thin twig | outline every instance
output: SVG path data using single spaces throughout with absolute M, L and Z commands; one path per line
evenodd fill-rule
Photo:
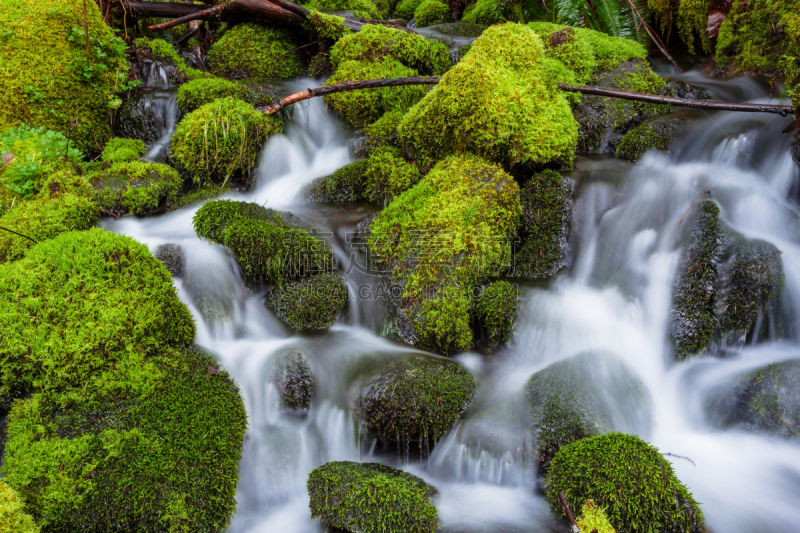
M 98 209 L 106 213 L 107 214 L 112 216 L 118 219 L 119 217 L 119 216 L 114 214 L 114 213 L 107 211 L 105 209 L 98 207 L 100 206 L 94 206 Z
M 169 21 L 158 24 L 148 26 L 149 30 L 154 31 L 167 29 L 191 21 L 206 17 L 224 10 L 229 4 L 220 4 L 215 6 L 179 17 Z
M 31 241 L 35 244 L 37 244 L 37 241 L 33 239 L 32 238 L 17 232 L 4 227 L 0 226 L 0 229 L 4 230 L 11 233 L 27 239 Z
M 580 529 L 577 525 L 569 506 L 564 491 L 560 491 L 558 494 L 559 503 L 560 502 L 570 524 L 571 529 L 572 533 L 580 533 Z
M 86 51 L 87 65 L 90 59 L 90 43 L 88 25 L 88 10 L 86 0 L 83 0 L 83 12 L 84 24 L 86 47 Z
M 666 453 L 662 452 L 662 455 L 668 456 L 685 459 L 692 463 L 696 468 L 696 464 L 694 462 L 694 461 L 687 457 L 673 454 L 671 453 Z
M 667 51 L 662 41 L 651 29 L 647 23 L 646 23 L 638 9 L 635 5 L 632 0 L 628 0 L 629 5 L 638 16 L 644 26 L 647 33 L 656 44 L 660 50 L 680 73 L 684 73 L 685 72 L 669 53 Z

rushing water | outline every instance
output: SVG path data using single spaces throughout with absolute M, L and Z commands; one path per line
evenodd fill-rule
M 405 443 L 392 450 L 359 440 L 359 428 L 348 409 L 347 384 L 355 369 L 367 359 L 404 357 L 415 350 L 380 338 L 382 302 L 355 298 L 337 324 L 326 334 L 303 336 L 291 334 L 263 305 L 263 295 L 246 290 L 235 263 L 224 248 L 197 239 L 190 224 L 196 206 L 155 219 L 108 221 L 108 228 L 137 238 L 153 248 L 164 243 L 180 244 L 186 252 L 187 274 L 174 283 L 198 322 L 197 342 L 213 351 L 240 385 L 249 419 L 240 471 L 237 513 L 228 532 L 322 531 L 321 525 L 310 522 L 305 480 L 312 468 L 331 460 L 378 460 L 404 467 L 435 485 L 442 530 L 452 532 L 564 531 L 564 526 L 551 516 L 538 489 L 527 438 L 492 417 L 474 418 L 485 411 L 514 400 L 533 371 L 586 350 L 615 354 L 641 378 L 652 399 L 652 420 L 641 436 L 662 450 L 702 505 L 710 531 L 731 533 L 786 532 L 800 523 L 800 445 L 767 436 L 713 428 L 704 409 L 712 391 L 754 367 L 800 355 L 796 326 L 784 340 L 726 347 L 726 359 L 706 357 L 675 365 L 668 351 L 667 330 L 672 286 L 682 235 L 681 219 L 700 196 L 718 201 L 725 221 L 746 236 L 770 241 L 782 251 L 786 277 L 783 312 L 794 325 L 800 316 L 800 211 L 795 201 L 799 174 L 788 153 L 789 135 L 780 135 L 789 120 L 771 114 L 689 113 L 673 158 L 650 152 L 638 166 L 607 158 L 579 158 L 572 176 L 576 183 L 573 222 L 574 257 L 570 269 L 551 282 L 523 287 L 524 304 L 512 343 L 494 358 L 466 353 L 455 358 L 477 375 L 480 388 L 467 418 L 437 443 L 423 443 L 423 453 Z M 364 258 L 349 239 L 358 221 L 370 212 L 368 208 L 306 205 L 298 194 L 305 184 L 352 161 L 348 147 L 351 136 L 318 98 L 297 106 L 286 134 L 273 137 L 262 152 L 255 190 L 237 197 L 296 213 L 330 242 L 342 267 Z M 274 358 L 292 348 L 308 356 L 316 382 L 312 406 L 305 418 L 282 412 L 269 377 Z M 706 88 L 714 98 L 740 100 L 764 99 L 768 93 L 753 80 L 713 81 L 695 72 L 685 78 Z M 351 288 L 377 285 L 377 280 L 355 269 L 346 274 Z M 313 86 L 312 80 L 301 80 L 289 88 Z

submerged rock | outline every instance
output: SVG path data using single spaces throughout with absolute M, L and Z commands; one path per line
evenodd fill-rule
M 159 140 L 164 123 L 161 114 L 161 103 L 169 97 L 144 91 L 133 94 L 127 98 L 117 110 L 114 119 L 114 130 L 117 135 L 122 137 L 138 139 L 148 144 L 153 144 Z
M 351 390 L 355 410 L 359 418 L 368 429 L 390 440 L 439 439 L 469 406 L 476 389 L 476 382 L 470 373 L 458 364 L 449 361 L 422 356 L 417 356 L 407 359 L 396 360 L 360 379 Z
M 110 164 L 106 169 L 88 173 L 86 178 L 94 189 L 93 200 L 102 210 L 117 217 L 126 215 L 147 216 L 168 208 L 176 200 L 183 181 L 177 171 L 164 164 L 137 161 Z
M 704 530 L 704 517 L 699 505 L 685 485 L 677 478 L 671 465 L 657 449 L 633 435 L 610 433 L 577 441 L 561 448 L 548 469 L 545 490 L 552 511 L 562 515 L 563 510 L 558 500 L 558 493 L 564 490 L 570 509 L 579 509 L 585 500 L 592 500 L 596 505 L 606 509 L 605 513 L 613 526 L 618 532 L 643 531 L 658 531 L 674 533 L 699 533 Z
M 274 289 L 266 296 L 266 305 L 284 322 L 292 329 L 298 331 L 309 331 L 326 329 L 332 326 L 341 312 L 347 304 L 348 298 L 347 286 L 340 276 L 333 274 L 329 275 L 316 275 L 297 281 L 284 283 Z
M 679 122 L 675 120 L 657 120 L 647 122 L 628 131 L 622 138 L 616 150 L 616 157 L 636 162 L 641 159 L 645 152 L 652 149 L 669 152 L 672 145 L 673 138 L 678 127 Z
M 437 528 L 438 512 L 429 500 L 437 493 L 435 488 L 414 475 L 377 463 L 361 463 L 342 461 L 335 461 L 316 468 L 309 475 L 307 484 L 312 519 L 320 518 L 324 527 L 350 531 L 379 531 L 387 533 L 405 533 L 411 531 L 422 533 L 433 533 Z
M 293 352 L 279 357 L 272 379 L 282 403 L 285 407 L 296 411 L 307 410 L 310 406 L 313 390 L 313 384 L 310 366 L 306 357 L 301 352 Z
M 360 160 L 344 166 L 328 176 L 318 178 L 311 182 L 305 192 L 306 198 L 311 201 L 323 203 L 349 203 L 362 201 L 365 197 L 364 186 L 364 177 L 368 164 L 368 160 Z
M 175 277 L 181 278 L 184 274 L 186 269 L 186 259 L 184 250 L 180 245 L 170 244 L 165 244 L 157 247 L 154 253 L 154 257 L 163 263 L 169 272 Z

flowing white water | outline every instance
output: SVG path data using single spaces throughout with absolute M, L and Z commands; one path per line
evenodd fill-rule
M 241 462 L 237 512 L 228 532 L 323 531 L 309 519 L 305 480 L 311 469 L 330 460 L 379 460 L 407 468 L 439 488 L 436 502 L 444 532 L 564 531 L 539 493 L 527 437 L 495 418 L 492 409 L 512 401 L 535 370 L 585 351 L 603 351 L 619 357 L 643 382 L 652 400 L 652 421 L 641 435 L 662 451 L 690 458 L 667 457 L 703 507 L 710 530 L 729 533 L 785 532 L 800 524 L 800 445 L 775 438 L 714 427 L 706 417 L 706 403 L 715 388 L 762 364 L 800 357 L 795 326 L 783 340 L 729 347 L 727 359 L 706 357 L 675 365 L 668 351 L 667 334 L 671 290 L 686 211 L 705 192 L 720 204 L 724 220 L 746 236 L 770 241 L 782 251 L 786 280 L 783 311 L 793 325 L 800 316 L 800 211 L 791 196 L 798 183 L 798 168 L 789 160 L 788 139 L 780 134 L 788 120 L 776 116 L 691 115 L 675 159 L 651 153 L 636 167 L 607 159 L 579 159 L 575 173 L 574 258 L 571 269 L 548 285 L 524 288 L 524 306 L 511 345 L 492 359 L 468 353 L 456 358 L 478 376 L 480 390 L 466 420 L 439 441 L 426 461 L 415 460 L 416 454 L 371 453 L 371 442 L 359 442 L 359 430 L 348 408 L 347 381 L 368 357 L 405 357 L 411 350 L 378 337 L 382 304 L 355 298 L 338 324 L 324 335 L 291 335 L 263 305 L 263 296 L 246 291 L 236 266 L 224 248 L 198 240 L 190 226 L 195 207 L 154 219 L 110 221 L 107 228 L 133 236 L 153 247 L 174 242 L 186 250 L 188 271 L 176 286 L 198 322 L 198 343 L 212 350 L 240 385 L 250 421 Z M 234 196 L 293 212 L 327 236 L 344 270 L 350 259 L 364 259 L 350 249 L 345 236 L 368 211 L 305 205 L 298 195 L 305 184 L 350 162 L 348 133 L 317 98 L 297 108 L 286 135 L 272 138 L 261 155 L 258 184 L 251 193 Z M 269 377 L 274 358 L 290 349 L 301 350 L 309 358 L 315 381 L 314 401 L 306 417 L 282 412 Z M 714 82 L 695 76 L 718 99 L 733 94 L 760 99 L 764 91 L 746 81 Z M 348 275 L 352 288 L 377 281 L 355 269 Z M 313 86 L 309 80 L 296 83 L 297 88 Z

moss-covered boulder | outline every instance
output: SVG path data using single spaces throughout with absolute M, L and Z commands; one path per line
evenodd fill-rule
M 468 37 L 479 37 L 488 26 L 485 25 L 469 23 L 462 20 L 457 22 L 441 24 L 437 25 L 435 30 L 446 35 Z
M 153 258 L 147 247 L 127 237 L 96 229 L 66 233 L 34 246 L 20 261 L 0 266 L 0 328 L 3 332 L 3 342 L 0 346 L 0 393 L 14 389 L 57 390 L 95 382 L 100 374 L 116 363 L 140 359 L 169 346 L 183 346 L 192 342 L 196 329 L 187 308 L 178 299 L 169 274 L 160 262 Z
M 35 393 L 31 398 L 16 403 L 9 414 L 6 456 L 2 471 L 6 481 L 22 494 L 37 522 L 47 531 L 81 531 L 143 530 L 157 532 L 180 531 L 221 531 L 226 527 L 235 508 L 235 493 L 243 436 L 247 426 L 245 410 L 235 383 L 211 356 L 196 348 L 168 349 L 162 345 L 148 357 L 133 354 L 114 365 L 106 365 L 100 380 L 84 381 L 81 388 L 60 392 Z M 140 285 L 125 295 L 141 294 Z M 125 308 L 135 313 L 133 304 Z
M 194 182 L 199 185 L 211 182 L 226 182 L 230 179 L 248 178 L 257 161 L 261 149 L 270 137 L 281 130 L 280 122 L 271 116 L 257 111 L 248 103 L 232 97 L 226 97 L 204 105 L 184 117 L 177 126 L 171 142 L 170 154 L 176 165 L 190 174 Z
M 561 448 L 548 469 L 545 491 L 552 510 L 557 513 L 564 513 L 556 495 L 563 490 L 571 509 L 580 509 L 584 500 L 590 499 L 598 506 L 606 509 L 607 517 L 617 532 L 624 533 L 636 531 L 684 533 L 698 533 L 704 530 L 704 517 L 699 505 L 688 490 L 675 475 L 671 465 L 657 449 L 633 435 L 610 433 L 580 440 Z
M 267 84 L 245 80 L 240 82 L 217 78 L 201 78 L 182 84 L 177 90 L 177 102 L 182 112 L 188 113 L 216 100 L 227 97 L 233 97 L 247 102 L 255 106 L 267 106 L 279 99 L 278 93 Z
M 394 110 L 386 113 L 379 119 L 361 130 L 365 137 L 359 139 L 354 151 L 360 157 L 368 157 L 375 149 L 386 146 L 391 147 L 398 148 L 399 144 L 397 138 L 397 129 L 403 117 L 405 110 Z
M 562 447 L 585 438 L 612 431 L 648 432 L 650 428 L 651 404 L 649 394 L 637 376 L 631 372 L 625 364 L 612 356 L 603 354 L 586 353 L 554 363 L 534 374 L 527 383 L 527 392 L 540 464 L 544 465 L 553 458 Z
M 522 213 L 517 232 L 518 239 L 514 247 L 513 266 L 509 274 L 516 278 L 531 279 L 552 276 L 567 265 L 570 249 L 569 236 L 571 221 L 571 209 L 572 181 L 554 171 L 547 170 L 533 176 L 520 190 L 520 199 Z
M 352 387 L 354 409 L 366 428 L 390 440 L 438 439 L 449 429 L 469 406 L 476 389 L 476 381 L 467 370 L 454 362 L 425 356 L 416 356 L 411 358 L 395 360 L 362 378 Z
M 272 381 L 278 392 L 279 397 L 283 406 L 291 410 L 300 411 L 306 410 L 310 407 L 313 391 L 313 384 L 311 368 L 306 357 L 299 350 L 280 355 L 276 363 L 272 377 Z
M 36 0 L 10 0 L 3 3 L 0 18 L 3 35 L 0 39 L 0 92 L 3 96 L 0 106 L 0 131 L 23 123 L 35 127 L 42 126 L 69 136 L 75 145 L 88 152 L 96 151 L 97 142 L 102 146 L 111 135 L 108 118 L 109 108 L 120 104 L 117 97 L 128 77 L 128 64 L 124 51 L 128 46 L 104 23 L 97 3 L 78 0 L 55 0 L 43 3 Z M 87 56 L 84 28 L 88 28 L 90 44 Z M 77 118 L 77 127 L 70 125 Z
M 320 274 L 296 281 L 284 283 L 270 291 L 266 299 L 267 306 L 284 322 L 292 329 L 298 331 L 309 331 L 326 329 L 333 325 L 336 319 L 346 305 L 348 300 L 347 286 L 340 276 L 333 274 Z
M 396 198 L 375 219 L 369 238 L 369 248 L 379 267 L 388 273 L 384 281 L 390 288 L 388 293 L 400 295 L 389 302 L 396 333 L 407 341 L 424 349 L 447 355 L 468 349 L 471 345 L 473 335 L 470 327 L 471 287 L 503 272 L 510 266 L 511 243 L 510 235 L 518 223 L 520 208 L 518 196 L 519 188 L 514 179 L 499 167 L 474 156 L 448 158 L 437 165 L 416 185 Z
M 131 139 L 116 137 L 108 142 L 103 150 L 101 159 L 105 162 L 112 163 L 123 163 L 135 160 L 143 156 L 146 152 L 146 148 L 143 142 L 139 139 Z
M 167 208 L 175 201 L 183 181 L 177 171 L 164 164 L 138 161 L 111 164 L 105 169 L 87 174 L 86 178 L 94 189 L 92 197 L 95 204 L 106 213 L 121 216 L 127 215 L 146 216 Z
M 162 262 L 168 271 L 175 277 L 181 278 L 184 274 L 186 269 L 186 259 L 184 250 L 180 245 L 170 244 L 164 244 L 158 246 L 153 254 L 155 258 Z
M 318 467 L 309 474 L 307 485 L 312 519 L 320 518 L 325 527 L 348 531 L 381 531 L 387 533 L 403 533 L 411 531 L 422 533 L 434 533 L 437 527 L 438 512 L 429 499 L 437 493 L 435 488 L 414 475 L 377 463 L 363 463 L 336 461 Z
M 443 74 L 450 66 L 449 52 L 446 46 L 440 42 L 428 40 L 422 36 L 378 25 L 366 25 L 359 32 L 342 37 L 331 50 L 331 60 L 335 67 L 346 61 L 375 61 L 387 57 L 391 57 L 403 65 L 424 75 L 436 75 Z
M 367 165 L 364 175 L 364 194 L 366 199 L 374 203 L 388 205 L 391 200 L 417 184 L 422 177 L 418 168 L 406 160 L 400 150 L 392 147 L 384 146 L 376 149 L 372 152 L 367 161 Z
M 418 7 L 424 0 L 400 0 L 397 4 L 394 10 L 394 17 L 403 19 L 408 20 L 414 17 L 414 13 Z
M 302 72 L 302 64 L 299 53 L 290 33 L 286 30 L 266 27 L 255 23 L 247 23 L 237 25 L 226 31 L 220 39 L 215 41 L 208 53 L 208 59 L 214 70 L 222 69 L 221 75 L 231 78 L 248 78 L 285 79 L 299 76 Z
M 40 529 L 36 524 L 31 516 L 25 512 L 23 501 L 19 496 L 12 488 L 2 481 L 0 481 L 0 533 L 39 533 Z
M 491 0 L 479 0 L 473 4 L 468 5 L 462 17 L 462 21 L 471 24 L 489 25 L 498 24 L 506 21 L 515 22 L 522 22 L 524 19 L 524 15 L 519 4 L 513 3 L 507 3 L 497 4 Z
M 323 203 L 349 203 L 362 201 L 365 197 L 364 188 L 364 177 L 368 164 L 368 160 L 360 160 L 344 166 L 328 176 L 316 179 L 310 183 L 305 192 L 306 198 L 311 201 Z
M 450 7 L 445 3 L 438 0 L 425 0 L 415 9 L 414 14 L 415 22 L 417 27 L 423 27 L 446 22 L 450 20 Z
M 616 154 L 618 158 L 625 159 L 635 162 L 641 159 L 645 152 L 652 149 L 669 152 L 672 145 L 673 138 L 678 125 L 674 120 L 658 120 L 647 122 L 628 131 L 622 138 L 616 150 Z
M 422 165 L 429 165 L 449 154 L 470 152 L 512 168 L 571 164 L 577 139 L 577 127 L 566 98 L 542 69 L 544 54 L 541 38 L 530 29 L 518 24 L 506 24 L 489 28 L 473 44 L 470 50 L 417 105 L 406 114 L 398 129 L 400 139 L 409 152 L 417 156 Z
M 475 300 L 473 313 L 480 332 L 480 337 L 489 351 L 500 345 L 507 344 L 510 340 L 518 312 L 521 306 L 517 287 L 506 281 L 495 281 L 482 288 L 480 293 Z
M 310 0 L 304 3 L 306 8 L 327 11 L 350 11 L 356 18 L 377 19 L 385 18 L 388 13 L 388 6 L 383 0 L 346 0 Z

